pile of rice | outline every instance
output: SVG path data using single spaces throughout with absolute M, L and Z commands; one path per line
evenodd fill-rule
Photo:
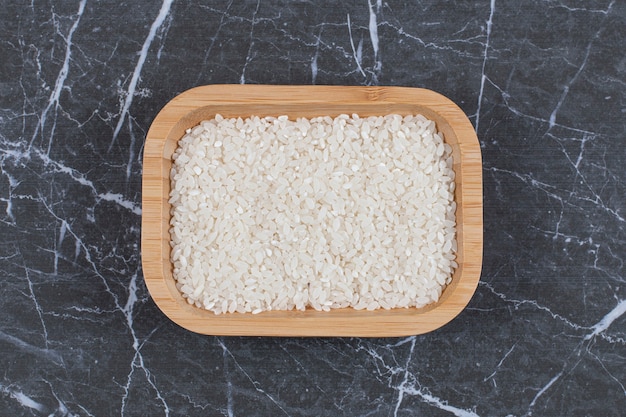
M 248 312 L 255 313 L 270 310 L 325 310 L 349 307 L 368 310 L 423 306 L 437 301 L 456 267 L 454 176 L 450 146 L 444 143 L 433 122 L 420 115 L 410 116 L 392 115 L 362 118 L 357 115 L 290 120 L 287 116 L 226 119 L 219 115 L 187 131 L 174 154 L 171 175 L 171 254 L 177 286 L 189 303 L 216 313 Z

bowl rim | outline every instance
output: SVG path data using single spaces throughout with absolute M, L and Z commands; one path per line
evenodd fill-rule
M 216 84 L 192 88 L 178 95 L 166 104 L 153 120 L 146 136 L 143 159 L 141 253 L 144 278 L 151 297 L 168 318 L 188 330 L 207 335 L 386 337 L 415 335 L 430 332 L 448 323 L 467 306 L 477 287 L 482 266 L 483 238 L 482 159 L 476 132 L 464 112 L 448 98 L 431 90 L 413 87 L 244 85 Z M 287 114 L 291 118 L 307 115 L 331 115 L 324 112 L 366 115 L 400 113 L 420 113 L 435 122 L 445 141 L 453 146 L 454 168 L 458 183 L 454 194 L 457 201 L 457 238 L 459 245 L 459 267 L 438 302 L 422 308 L 406 308 L 387 310 L 359 311 L 348 308 L 321 312 L 313 310 L 301 311 L 271 311 L 254 315 L 237 313 L 217 315 L 189 304 L 175 286 L 169 254 L 169 176 L 172 156 L 177 143 L 187 129 L 218 113 L 226 117 L 239 116 L 243 117 Z

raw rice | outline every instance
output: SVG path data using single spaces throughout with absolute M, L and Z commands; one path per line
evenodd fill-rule
M 357 115 L 290 120 L 285 116 L 276 117 L 224 118 L 218 115 L 188 130 L 174 153 L 171 174 L 171 255 L 177 287 L 190 303 L 217 313 L 258 313 L 269 310 L 325 310 L 349 307 L 368 310 L 424 306 L 437 301 L 456 267 L 454 180 L 451 149 L 436 130 L 435 123 L 420 115 L 410 116 L 391 115 L 361 118 Z

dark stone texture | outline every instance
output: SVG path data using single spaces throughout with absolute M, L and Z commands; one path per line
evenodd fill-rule
M 626 407 L 626 287 L 624 269 L 626 249 L 626 4 L 621 1 L 441 1 L 253 2 L 137 2 L 54 1 L 2 2 L 0 15 L 0 413 L 7 416 L 213 416 L 415 416 L 622 416 Z M 146 131 L 163 104 L 190 87 L 216 83 L 391 85 L 424 87 L 446 94 L 467 113 L 477 130 L 483 154 L 485 227 L 484 260 L 480 285 L 468 308 L 447 326 L 426 335 L 394 339 L 305 339 L 206 337 L 183 330 L 168 320 L 153 303 L 143 281 L 140 252 L 142 151 Z

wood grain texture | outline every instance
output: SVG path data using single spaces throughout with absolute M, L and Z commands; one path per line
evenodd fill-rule
M 472 125 L 459 107 L 447 98 L 430 90 L 404 87 L 286 86 L 247 85 L 210 85 L 191 89 L 174 98 L 159 112 L 148 132 L 144 149 L 142 189 L 142 260 L 145 282 L 157 306 L 174 322 L 191 331 L 211 335 L 302 336 L 341 336 L 384 337 L 422 334 L 441 327 L 460 313 L 474 294 L 481 273 L 483 240 L 482 161 L 479 144 Z M 272 116 L 287 115 L 291 118 L 358 113 L 361 117 L 396 113 L 405 115 L 420 113 L 434 121 L 445 140 L 453 149 L 457 210 L 458 267 L 451 282 L 438 302 L 421 309 L 416 308 L 368 311 L 357 311 L 349 308 L 322 312 L 312 310 L 264 312 L 256 315 L 239 313 L 218 315 L 188 304 L 175 286 L 170 259 L 169 229 L 170 213 L 169 202 L 171 157 L 186 129 L 213 117 L 218 113 L 226 117 Z

